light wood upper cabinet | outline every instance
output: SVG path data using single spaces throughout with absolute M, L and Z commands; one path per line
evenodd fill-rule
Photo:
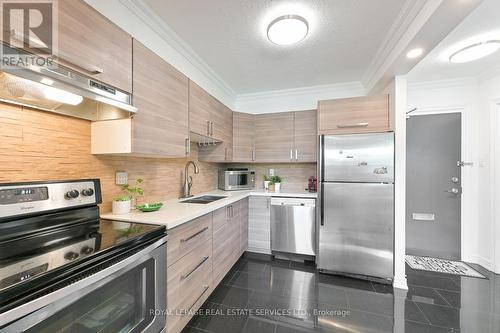
M 252 114 L 237 112 L 233 112 L 233 161 L 238 162 L 253 162 L 255 158 L 255 116 Z
M 129 154 L 156 157 L 185 157 L 189 152 L 188 95 L 188 78 L 174 68 L 157 55 L 138 42 L 134 40 L 134 76 L 133 103 L 139 110 L 132 119 L 125 119 L 96 122 L 92 122 L 92 154 Z
M 310 110 L 308 111 L 302 111 L 294 112 L 294 158 L 295 162 L 317 162 L 317 144 L 318 140 L 317 131 L 317 110 Z
M 210 120 L 210 109 L 212 108 L 213 104 L 211 96 L 195 83 L 189 79 L 189 121 L 190 131 L 194 133 L 209 137 L 211 128 Z
M 259 114 L 255 116 L 255 138 L 256 162 L 293 162 L 294 158 L 294 154 L 293 150 L 294 146 L 294 112 L 285 112 L 279 113 Z
M 318 105 L 318 134 L 342 134 L 357 133 L 380 132 L 391 131 L 389 109 L 389 95 L 382 95 L 380 96 L 370 96 L 320 101 Z
M 113 86 L 127 92 L 132 92 L 132 37 L 83 1 L 79 0 L 65 0 L 58 2 L 59 16 L 59 37 L 58 41 L 59 61 L 62 64 L 80 72 L 85 75 Z
M 186 147 L 189 136 L 188 121 L 188 78 L 140 43 L 134 40 L 134 76 L 133 85 L 134 92 L 133 96 L 134 104 L 140 111 L 133 118 L 133 151 L 137 153 L 176 157 L 182 157 L 186 155 L 187 151 Z

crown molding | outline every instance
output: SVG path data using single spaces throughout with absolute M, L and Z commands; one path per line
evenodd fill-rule
M 254 93 L 241 94 L 237 95 L 237 101 L 250 101 L 271 98 L 296 97 L 302 96 L 324 94 L 329 94 L 347 91 L 359 92 L 360 94 L 364 94 L 364 86 L 359 82 L 347 82 L 343 83 L 320 85 L 303 87 L 287 89 L 266 91 Z
M 219 89 L 223 93 L 234 102 L 236 98 L 236 93 L 201 57 L 197 55 L 195 51 L 179 36 L 142 0 L 119 0 L 120 3 L 152 30 L 171 47 L 188 61 L 193 66 L 205 76 L 207 80 Z
M 297 88 L 268 91 L 244 94 L 238 94 L 236 101 L 236 110 L 242 112 L 255 113 L 279 112 L 304 110 L 316 108 L 319 100 L 359 96 L 365 95 L 365 90 L 360 82 L 348 82 L 341 83 L 303 87 Z
M 404 50 L 422 27 L 441 4 L 442 0 L 406 0 L 397 18 L 391 27 L 384 40 L 380 46 L 372 61 L 363 75 L 361 81 L 367 92 L 371 91 Z
M 441 80 L 424 81 L 414 82 L 408 82 L 408 90 L 417 90 L 438 89 L 450 88 L 465 87 L 469 87 L 472 85 L 477 85 L 478 81 L 476 77 L 460 77 L 462 78 L 457 78 Z

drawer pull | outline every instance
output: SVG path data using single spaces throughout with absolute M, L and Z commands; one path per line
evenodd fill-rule
M 181 280 L 185 280 L 187 278 L 193 273 L 209 259 L 208 255 L 207 257 L 206 255 L 189 273 L 181 275 Z
M 353 128 L 366 127 L 370 124 L 367 122 L 363 122 L 361 123 L 349 124 L 345 124 L 337 125 L 337 128 Z
M 192 308 L 196 305 L 196 303 L 199 301 L 209 288 L 209 285 L 205 285 L 203 286 L 204 288 L 201 294 L 200 295 L 190 307 L 189 306 L 189 311 L 193 309 Z
M 183 243 L 187 242 L 192 239 L 201 234 L 207 230 L 208 230 L 208 227 L 204 227 L 204 228 L 190 236 L 184 239 L 181 239 L 180 242 Z

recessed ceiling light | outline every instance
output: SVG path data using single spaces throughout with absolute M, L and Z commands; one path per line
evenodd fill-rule
M 294 44 L 301 41 L 307 36 L 309 27 L 307 21 L 303 17 L 296 15 L 285 15 L 279 17 L 275 19 L 268 25 L 267 32 L 268 39 L 273 43 L 279 45 L 289 45 Z
M 425 51 L 421 48 L 416 48 L 409 51 L 408 52 L 406 56 L 407 58 L 412 59 L 420 57 L 423 53 Z
M 500 40 L 487 40 L 487 41 L 475 43 L 467 46 L 455 52 L 449 56 L 449 61 L 453 63 L 463 63 L 473 61 L 487 56 L 497 51 L 500 47 Z

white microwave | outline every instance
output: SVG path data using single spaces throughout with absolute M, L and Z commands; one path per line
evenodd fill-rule
M 218 173 L 218 185 L 219 189 L 227 191 L 240 190 L 249 190 L 255 188 L 255 171 L 249 170 L 245 168 L 231 168 L 227 169 L 220 169 Z

